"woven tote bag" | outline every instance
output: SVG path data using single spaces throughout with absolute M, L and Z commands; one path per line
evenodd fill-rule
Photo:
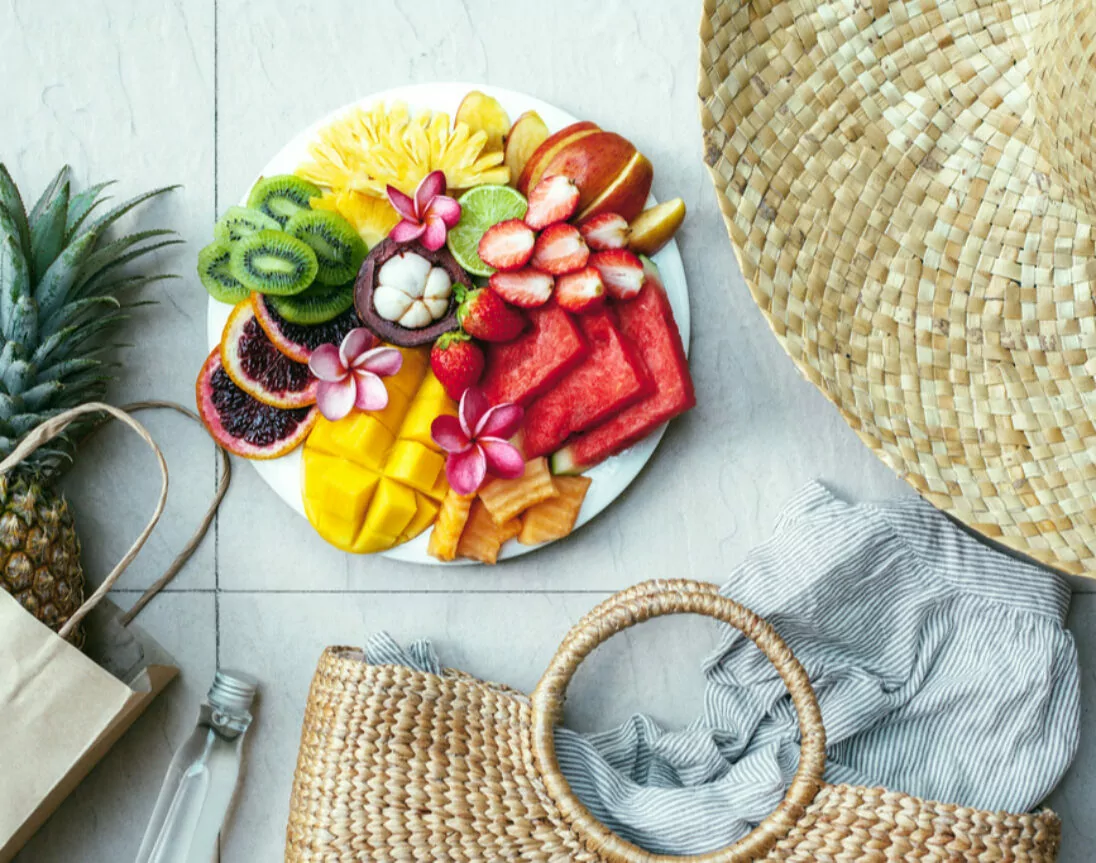
M 928 861 L 1054 861 L 1057 855 L 1061 825 L 1054 813 L 1010 814 L 926 801 L 885 789 L 829 785 L 824 782 L 825 740 L 818 703 L 803 668 L 770 625 L 749 610 L 718 593 L 714 585 L 682 580 L 655 580 L 618 593 L 585 616 L 565 638 L 531 697 L 451 670 L 439 676 L 399 666 L 367 665 L 360 650 L 334 646 L 323 653 L 308 696 L 287 832 L 286 863 L 365 863 L 369 861 L 582 861 L 614 863 L 789 861 L 808 863 L 819 860 Z M 739 629 L 774 663 L 790 692 L 800 723 L 801 749 L 799 768 L 778 809 L 732 847 L 692 858 L 651 854 L 623 840 L 596 821 L 571 791 L 554 755 L 553 733 L 562 711 L 566 688 L 579 663 L 607 637 L 653 617 L 681 613 L 707 615 Z

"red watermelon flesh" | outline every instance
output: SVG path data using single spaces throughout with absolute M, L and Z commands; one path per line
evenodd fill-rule
M 569 314 L 553 303 L 527 312 L 530 326 L 526 332 L 511 342 L 489 345 L 487 352 L 485 372 L 481 382 L 481 387 L 492 404 L 511 402 L 527 405 L 562 378 L 583 359 L 587 352 L 587 346 L 579 329 Z
M 527 460 L 553 452 L 572 435 L 590 428 L 604 421 L 652 391 L 653 386 L 635 349 L 622 335 L 616 324 L 614 312 L 608 308 L 578 316 L 578 322 L 589 348 L 584 361 L 528 407 L 523 424 L 523 450 Z
M 577 437 L 553 459 L 553 469 L 559 473 L 581 472 L 640 440 L 664 422 L 695 406 L 696 397 L 681 339 L 668 298 L 653 266 L 645 266 L 647 277 L 639 294 L 632 300 L 615 304 L 621 331 L 635 346 L 656 386 L 654 392 L 600 425 Z

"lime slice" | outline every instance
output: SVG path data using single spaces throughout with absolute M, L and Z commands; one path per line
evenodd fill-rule
M 508 186 L 498 185 L 483 185 L 472 188 L 458 199 L 461 206 L 461 216 L 457 225 L 448 231 L 447 240 L 448 248 L 462 268 L 474 275 L 489 276 L 495 272 L 494 268 L 484 263 L 478 255 L 478 244 L 483 235 L 491 226 L 508 219 L 523 218 L 528 206 L 526 198 L 518 191 Z

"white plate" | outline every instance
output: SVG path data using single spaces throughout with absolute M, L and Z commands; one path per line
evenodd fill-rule
M 344 106 L 300 133 L 265 166 L 257 177 L 294 172 L 308 157 L 307 145 L 317 138 L 319 130 L 352 107 L 369 107 L 379 102 L 404 101 L 413 109 L 441 110 L 453 115 L 464 95 L 471 89 L 478 89 L 496 98 L 513 119 L 525 111 L 536 110 L 552 132 L 578 120 L 568 113 L 525 94 L 479 84 L 432 83 L 396 88 L 367 96 L 354 105 Z M 577 528 L 587 523 L 609 505 L 634 480 L 653 453 L 666 429 L 664 425 L 637 444 L 589 471 L 588 476 L 593 480 L 579 516 Z M 654 257 L 661 273 L 686 350 L 689 346 L 690 317 L 685 275 L 676 242 L 671 242 Z M 286 503 L 303 516 L 304 512 L 300 483 L 301 455 L 299 449 L 277 460 L 251 462 L 256 471 Z M 427 554 L 428 531 L 411 541 L 381 554 L 387 558 L 422 564 L 441 564 Z M 211 299 L 208 307 L 207 322 L 209 349 L 217 345 L 232 307 Z M 499 559 L 516 557 L 536 549 L 511 541 L 504 546 Z M 241 204 L 245 204 L 250 187 L 243 191 Z M 614 130 L 628 137 L 629 129 Z

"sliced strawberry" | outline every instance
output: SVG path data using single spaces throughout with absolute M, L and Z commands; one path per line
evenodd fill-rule
M 531 267 L 511 272 L 497 272 L 489 278 L 489 287 L 502 297 L 507 303 L 524 308 L 533 308 L 544 304 L 552 297 L 555 279 L 549 274 L 541 272 Z
M 478 245 L 479 256 L 484 262 L 498 270 L 505 271 L 520 269 L 528 262 L 533 252 L 536 236 L 532 229 L 519 219 L 512 219 L 495 224 L 484 233 Z
M 580 197 L 580 191 L 573 179 L 565 175 L 554 175 L 541 180 L 528 196 L 528 208 L 524 222 L 530 227 L 537 230 L 543 229 L 554 223 L 566 221 L 575 213 Z
M 624 249 L 614 249 L 595 253 L 590 258 L 589 264 L 598 270 L 609 295 L 618 300 L 628 300 L 638 294 L 644 282 L 644 275 L 642 263 L 636 255 Z
M 578 229 L 567 223 L 559 223 L 548 226 L 537 238 L 531 261 L 533 267 L 547 273 L 558 275 L 574 271 L 585 267 L 589 257 L 589 250 Z
M 556 295 L 559 306 L 570 312 L 578 314 L 590 311 L 603 305 L 605 297 L 605 287 L 598 270 L 591 265 L 580 270 L 561 276 L 557 282 Z
M 621 248 L 625 248 L 628 242 L 629 224 L 623 217 L 615 213 L 602 213 L 584 221 L 578 226 L 588 246 L 595 251 L 601 251 Z

